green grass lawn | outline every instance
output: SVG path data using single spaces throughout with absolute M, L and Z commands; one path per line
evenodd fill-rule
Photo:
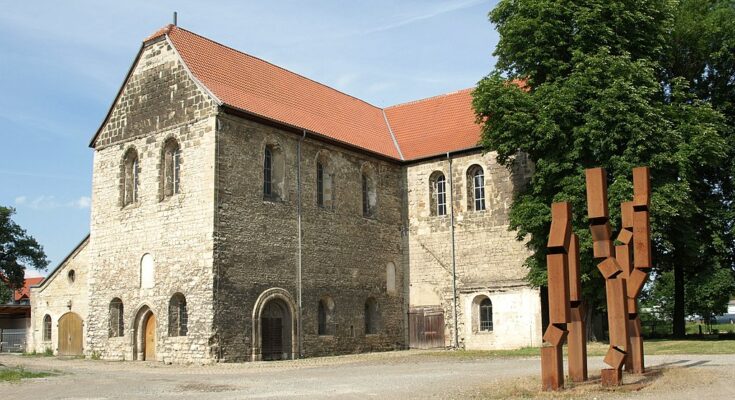
M 735 354 L 735 340 L 680 340 L 658 339 L 648 339 L 644 341 L 644 354 L 649 355 L 686 354 Z M 492 350 L 488 351 L 474 350 L 442 351 L 421 353 L 427 355 L 446 355 L 451 357 L 471 359 L 490 357 L 519 357 L 540 356 L 540 349 L 535 347 L 525 347 L 514 350 Z M 590 342 L 587 346 L 587 350 L 588 356 L 604 356 L 608 349 L 608 344 L 601 342 Z
M 704 334 L 710 333 L 707 326 L 703 324 L 691 323 L 686 324 L 686 334 L 698 334 L 700 325 Z M 711 327 L 713 332 L 725 333 L 728 332 L 735 332 L 735 324 L 713 324 Z
M 35 372 L 26 370 L 21 367 L 17 367 L 7 368 L 0 367 L 0 382 L 16 382 L 22 379 L 37 378 L 46 377 L 54 374 L 47 372 Z

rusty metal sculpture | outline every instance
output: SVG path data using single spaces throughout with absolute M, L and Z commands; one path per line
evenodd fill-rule
M 568 371 L 569 379 L 574 382 L 582 382 L 588 379 L 587 368 L 586 335 L 586 327 L 584 319 L 584 312 L 581 292 L 579 248 L 579 240 L 577 235 L 572 233 L 568 254 L 568 259 L 569 273 L 568 271 L 570 292 L 569 299 L 571 311 L 571 321 L 568 325 Z
M 622 383 L 622 368 L 626 360 L 628 345 L 628 297 L 626 291 L 627 287 L 621 261 L 625 264 L 625 260 L 629 258 L 629 251 L 624 251 L 613 253 L 613 244 L 609 219 L 606 173 L 602 168 L 586 169 L 588 216 L 593 242 L 593 254 L 594 258 L 603 260 L 598 264 L 598 269 L 605 279 L 610 345 L 603 361 L 612 368 L 606 368 L 601 371 L 602 386 L 614 386 Z
M 571 319 L 569 272 L 569 259 L 568 255 L 572 241 L 571 214 L 571 207 L 568 202 L 551 204 L 552 221 L 548 242 L 547 269 L 549 316 L 549 324 L 543 336 L 544 343 L 541 349 L 542 379 L 542 389 L 547 391 L 561 389 L 564 384 L 563 357 L 563 345 L 568 334 L 567 325 Z
M 650 172 L 648 167 L 633 168 L 634 201 L 622 204 L 622 229 L 618 239 L 626 248 L 629 255 L 632 235 L 633 255 L 633 261 L 632 266 L 628 255 L 628 267 L 623 269 L 626 273 L 627 291 L 629 338 L 628 358 L 626 362 L 626 370 L 633 373 L 640 374 L 645 372 L 640 319 L 638 315 L 637 298 L 648 278 L 648 274 L 652 266 L 649 213 L 650 201 Z

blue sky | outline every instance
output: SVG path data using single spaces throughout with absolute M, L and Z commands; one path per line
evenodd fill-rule
M 424 1 L 200 1 L 21 1 L 3 0 L 0 24 L 0 204 L 18 209 L 14 219 L 43 245 L 54 268 L 88 232 L 93 151 L 87 145 L 100 124 L 145 37 L 171 21 L 173 11 L 178 11 L 180 26 L 343 91 L 378 106 L 386 106 L 470 87 L 491 70 L 496 60 L 491 56 L 499 37 L 486 17 L 496 0 Z

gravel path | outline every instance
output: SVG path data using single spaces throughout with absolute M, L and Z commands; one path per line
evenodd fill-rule
M 540 371 L 538 357 L 520 358 L 467 358 L 440 351 L 403 351 L 288 361 L 200 366 L 165 365 L 158 363 L 134 362 L 113 362 L 45 357 L 25 357 L 14 355 L 0 355 L 0 363 L 8 367 L 21 366 L 29 370 L 56 371 L 60 374 L 52 377 L 24 380 L 18 383 L 0 383 L 0 398 L 25 399 L 126 399 L 152 398 L 163 399 L 186 399 L 333 398 L 345 399 L 368 398 L 392 399 L 485 397 L 493 387 L 502 387 L 512 379 L 536 379 Z M 669 356 L 647 356 L 647 366 L 685 367 L 707 378 L 662 390 L 625 393 L 624 398 L 658 399 L 664 397 L 668 400 L 700 397 L 704 394 L 710 399 L 735 399 L 735 355 L 673 355 Z M 600 357 L 590 357 L 590 375 L 596 375 L 603 364 Z M 612 393 L 601 397 L 621 397 Z

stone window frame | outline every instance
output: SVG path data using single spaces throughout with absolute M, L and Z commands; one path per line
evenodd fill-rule
M 333 166 L 333 162 L 329 154 L 324 151 L 320 151 L 315 158 L 315 171 L 316 177 L 315 198 L 315 202 L 318 207 L 324 210 L 334 210 L 336 207 L 336 193 L 335 174 Z
M 448 215 L 447 181 L 446 176 L 443 171 L 438 170 L 431 173 L 429 179 L 429 189 L 430 197 L 429 201 L 430 207 L 430 215 L 442 217 Z
M 52 339 L 52 320 L 50 315 L 49 314 L 45 314 L 43 318 L 42 341 L 46 342 L 50 342 Z
M 481 212 L 487 210 L 486 199 L 486 185 L 484 168 L 478 164 L 473 164 L 467 168 L 466 173 L 467 210 L 470 211 Z
M 479 294 L 473 298 L 472 305 L 472 331 L 476 334 L 490 334 L 494 332 L 494 316 L 492 299 L 488 296 L 484 294 Z
M 317 317 L 317 334 L 320 336 L 334 336 L 337 329 L 335 322 L 334 324 L 335 308 L 335 304 L 330 295 L 324 295 L 319 299 Z
M 133 145 L 127 149 L 123 155 L 120 166 L 120 204 L 122 208 L 137 204 L 139 200 L 140 172 L 141 170 L 139 153 Z
M 124 306 L 122 301 L 119 297 L 115 297 L 110 301 L 108 314 L 109 318 L 109 326 L 108 333 L 110 338 L 115 337 L 121 337 L 125 336 L 124 327 Z
M 377 173 L 375 168 L 370 162 L 366 162 L 361 166 L 360 173 L 361 196 L 362 202 L 362 217 L 370 219 L 377 219 L 378 198 L 377 187 Z
M 188 335 L 188 311 L 186 297 L 180 292 L 176 292 L 171 297 L 169 301 L 168 314 L 168 333 L 169 337 L 180 337 Z
M 367 298 L 364 304 L 364 331 L 366 336 L 371 335 L 378 335 L 380 331 L 380 321 L 381 317 L 379 304 L 376 298 L 371 296 Z
M 181 146 L 179 142 L 175 137 L 171 136 L 164 140 L 163 145 L 161 149 L 159 171 L 160 176 L 159 181 L 160 200 L 161 201 L 181 193 L 181 176 L 182 154 Z
M 285 159 L 283 149 L 280 143 L 274 140 L 269 140 L 263 144 L 261 153 L 262 159 L 261 165 L 262 189 L 263 200 L 271 202 L 280 202 L 285 201 L 286 197 L 285 166 Z

